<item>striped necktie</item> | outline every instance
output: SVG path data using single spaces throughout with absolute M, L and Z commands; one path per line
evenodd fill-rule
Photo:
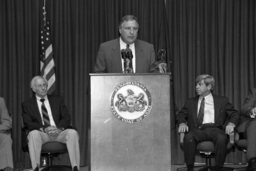
M 44 126 L 47 126 L 45 127 L 50 126 L 50 121 L 48 113 L 44 103 L 45 99 L 40 99 L 41 103 L 42 102 L 41 106 L 41 110 L 43 117 Z

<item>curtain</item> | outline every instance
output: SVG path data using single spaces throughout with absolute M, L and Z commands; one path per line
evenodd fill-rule
M 195 85 L 194 79 L 199 74 L 208 73 L 214 76 L 216 80 L 215 94 L 226 95 L 238 110 L 251 87 L 255 87 L 256 82 L 255 73 L 256 60 L 255 55 L 256 47 L 255 43 L 256 35 L 255 25 L 256 21 L 256 5 L 254 0 L 118 0 L 47 0 L 47 16 L 51 23 L 53 46 L 53 52 L 56 68 L 56 77 L 57 81 L 55 94 L 63 96 L 72 116 L 72 123 L 77 129 L 80 135 L 81 155 L 81 165 L 89 165 L 89 153 L 88 149 L 89 141 L 90 108 L 89 95 L 90 90 L 89 75 L 92 70 L 98 48 L 100 43 L 118 37 L 118 25 L 122 16 L 129 13 L 137 16 L 140 24 L 139 38 L 154 44 L 156 52 L 163 47 L 167 50 L 167 59 L 169 71 L 172 72 L 172 90 L 171 98 L 175 104 L 175 111 L 171 113 L 172 137 L 171 141 L 172 151 L 172 164 L 183 163 L 183 153 L 179 146 L 175 123 L 175 114 L 182 106 L 187 98 L 195 95 L 194 91 Z M 1 0 L 0 6 L 0 96 L 4 97 L 13 119 L 13 127 L 12 131 L 14 160 L 16 167 L 24 167 L 24 163 L 29 164 L 28 154 L 21 151 L 21 103 L 32 95 L 29 84 L 32 77 L 39 74 L 40 28 L 42 0 Z M 227 162 L 238 162 L 244 160 L 244 156 L 236 150 L 228 154 Z
M 165 48 L 169 54 L 168 27 L 164 0 L 55 0 L 53 1 L 47 0 L 46 5 L 47 19 L 50 21 L 53 47 L 53 57 L 55 61 L 56 81 L 56 88 L 55 93 L 64 97 L 67 106 L 72 117 L 72 123 L 77 129 L 80 135 L 81 165 L 89 165 L 89 152 L 88 148 L 89 144 L 90 106 L 89 94 L 90 90 L 89 73 L 91 73 L 94 65 L 97 51 L 100 43 L 118 37 L 118 27 L 121 17 L 126 14 L 133 14 L 138 17 L 140 27 L 139 38 L 154 44 L 156 52 L 160 49 Z M 39 74 L 40 38 L 40 30 L 41 16 L 43 0 L 1 0 L 0 5 L 0 86 L 0 96 L 5 98 L 9 111 L 12 115 L 13 119 L 13 127 L 12 131 L 13 143 L 14 162 L 16 168 L 29 167 L 29 158 L 27 153 L 22 152 L 21 147 L 21 103 L 32 95 L 30 87 L 30 81 L 32 77 Z M 168 61 L 171 60 L 168 54 Z
M 197 75 L 207 73 L 214 76 L 216 83 L 214 93 L 221 95 L 227 96 L 234 105 L 236 109 L 240 109 L 242 103 L 250 88 L 256 87 L 256 79 L 255 75 L 256 69 L 256 11 L 256 2 L 253 0 L 167 0 L 166 6 L 169 26 L 170 42 L 172 48 L 173 64 L 174 99 L 177 111 L 181 108 L 187 98 L 195 95 L 195 79 Z M 244 161 L 244 157 L 236 150 L 229 153 L 226 162 L 239 162 Z M 177 154 L 175 159 L 175 163 L 181 163 L 183 160 L 183 152 L 178 148 L 172 148 L 173 152 Z

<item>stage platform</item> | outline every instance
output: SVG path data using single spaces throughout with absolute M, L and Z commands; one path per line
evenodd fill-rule
M 245 171 L 244 166 L 245 168 L 246 164 L 235 164 L 237 165 L 229 164 L 225 164 L 225 168 L 226 167 L 234 168 L 233 171 Z M 186 170 L 185 165 L 171 165 L 171 170 L 169 171 L 186 171 L 187 169 Z M 88 167 L 82 167 L 81 166 L 80 171 L 89 171 Z M 15 171 L 33 171 L 30 169 L 15 169 Z M 200 168 L 195 168 L 195 171 L 196 171 Z M 200 165 L 200 166 L 204 164 L 198 164 L 196 165 Z M 106 171 L 105 169 L 104 171 Z

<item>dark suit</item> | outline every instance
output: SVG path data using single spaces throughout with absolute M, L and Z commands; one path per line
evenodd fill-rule
M 97 55 L 96 63 L 94 68 L 94 72 L 105 73 L 122 73 L 122 64 L 120 48 L 120 39 L 118 38 L 101 44 Z M 135 43 L 136 63 L 136 73 L 145 73 L 150 72 L 152 66 L 155 60 L 155 53 L 153 45 L 144 41 L 140 40 L 136 40 Z
M 41 117 L 37 103 L 36 99 L 37 98 L 33 97 L 23 103 L 22 104 L 22 108 L 23 120 L 25 128 L 30 131 L 33 130 L 38 130 L 43 127 Z M 71 124 L 70 116 L 68 112 L 68 110 L 64 103 L 63 99 L 57 96 L 48 96 L 48 98 L 51 108 L 54 121 L 56 125 L 56 127 L 61 128 L 68 128 Z
M 250 118 L 250 113 L 252 108 L 256 107 L 256 88 L 253 88 L 245 99 L 243 104 L 241 108 L 241 115 L 242 115 L 241 119 L 241 123 L 246 124 L 244 132 L 245 137 L 247 140 L 247 160 L 249 160 L 253 158 L 256 158 L 256 138 L 255 134 L 256 126 L 256 119 Z
M 215 143 L 216 157 L 216 166 L 222 167 L 224 163 L 226 154 L 226 145 L 228 141 L 228 138 L 224 131 L 226 126 L 229 122 L 234 123 L 236 126 L 239 119 L 239 113 L 234 109 L 233 105 L 229 103 L 227 98 L 225 97 L 213 95 L 214 105 L 214 112 L 215 110 L 214 119 L 214 125 L 210 125 L 202 128 L 199 128 L 197 121 L 197 110 L 198 102 L 199 98 L 197 97 L 188 99 L 184 106 L 181 110 L 177 115 L 178 123 L 187 123 L 189 128 L 189 132 L 185 135 L 184 140 L 184 154 L 187 165 L 193 165 L 195 159 L 196 145 L 201 141 L 210 140 Z
M 28 141 L 29 154 L 31 160 L 33 170 L 40 164 L 40 156 L 42 144 L 43 144 L 49 141 L 57 141 L 61 142 L 66 143 L 72 167 L 77 166 L 79 169 L 80 160 L 79 137 L 77 131 L 73 129 L 69 129 L 70 125 L 71 125 L 70 120 L 70 116 L 67 108 L 64 103 L 63 99 L 57 96 L 48 96 L 48 98 L 52 114 L 53 119 L 57 128 L 64 129 L 57 137 L 51 137 L 46 133 L 40 130 L 43 126 L 41 117 L 39 109 L 37 103 L 37 99 L 34 97 L 22 103 L 22 112 L 24 125 L 25 129 L 30 131 L 27 137 Z

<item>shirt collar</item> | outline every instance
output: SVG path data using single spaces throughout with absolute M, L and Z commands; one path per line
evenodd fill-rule
M 212 99 L 213 99 L 213 97 L 212 93 L 209 93 L 209 94 L 205 96 L 201 96 L 199 97 L 199 101 L 201 101 L 204 97 L 205 101 Z
M 126 49 L 126 47 L 127 43 L 124 42 L 120 36 L 120 49 Z M 133 43 L 129 45 L 129 48 L 133 48 L 135 43 Z
M 41 98 L 42 99 L 42 98 L 36 95 L 36 98 L 39 102 Z M 48 100 L 48 97 L 46 95 L 43 99 Z

